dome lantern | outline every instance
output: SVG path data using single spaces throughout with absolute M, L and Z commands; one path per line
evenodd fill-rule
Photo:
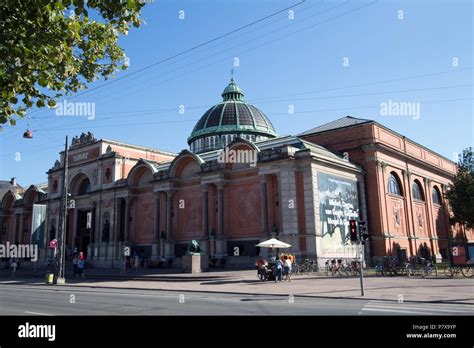
M 222 95 L 223 99 L 224 102 L 230 100 L 237 100 L 242 101 L 243 99 L 244 94 L 240 87 L 235 83 L 233 78 L 231 78 L 231 81 L 224 90 L 221 95 Z

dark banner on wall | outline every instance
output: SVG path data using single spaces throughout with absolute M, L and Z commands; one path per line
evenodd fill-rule
M 322 234 L 321 246 L 323 253 L 351 254 L 355 250 L 350 240 L 348 222 L 349 220 L 358 218 L 359 212 L 357 185 L 356 181 L 324 173 L 318 172 L 318 185 L 320 205 L 320 215 Z
M 44 231 L 45 227 L 46 211 L 46 205 L 34 204 L 32 212 L 32 226 L 31 230 L 32 232 L 31 239 L 31 243 L 38 245 L 38 248 L 42 248 L 43 246 Z

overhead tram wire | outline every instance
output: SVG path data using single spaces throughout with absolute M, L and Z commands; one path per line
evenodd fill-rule
M 376 0 L 370 3 L 351 10 L 331 18 L 304 28 L 283 36 L 283 37 L 272 40 L 264 44 L 252 47 L 239 53 L 245 53 L 259 48 L 271 43 L 275 42 L 292 35 L 302 31 L 307 30 L 319 25 L 338 18 L 361 9 L 368 6 L 375 4 L 379 0 Z M 142 84 L 141 87 L 145 87 L 156 86 L 187 75 L 190 73 L 204 69 L 217 63 L 228 59 L 233 57 L 235 55 L 228 56 L 218 60 L 211 63 L 197 68 L 185 73 L 163 81 L 157 84 L 155 79 L 153 79 L 153 84 L 143 86 Z M 134 95 L 132 94 L 140 93 L 140 90 L 136 90 L 136 91 L 124 94 L 114 99 L 110 99 L 104 104 L 106 104 L 118 99 L 122 99 L 127 96 Z M 347 3 L 347 0 L 345 2 L 332 7 L 321 12 L 326 12 Z M 178 71 L 183 69 L 181 68 L 176 70 Z
M 300 32 L 311 29 L 317 26 L 339 18 L 345 15 L 352 13 L 361 9 L 368 6 L 375 4 L 379 0 L 376 0 L 370 3 L 359 7 L 325 20 L 288 34 L 281 37 L 259 45 L 250 48 L 236 53 L 237 54 L 241 54 L 246 53 L 270 44 Z M 235 56 L 235 54 L 233 54 L 217 60 L 211 63 L 197 68 L 187 72 L 180 75 L 176 75 L 173 77 L 163 81 L 156 83 L 154 79 L 152 84 L 141 86 L 145 88 L 162 84 L 176 79 L 187 75 L 190 73 L 198 71 L 209 67 L 217 63 L 228 60 Z M 140 90 L 136 90 L 136 91 L 124 94 L 119 97 L 107 101 L 107 103 L 133 94 L 140 93 Z M 340 4 L 333 7 L 334 8 L 340 6 Z M 182 70 L 181 68 L 176 70 Z
M 372 5 L 378 2 L 378 0 L 376 0 L 345 12 L 332 17 L 323 21 L 306 27 L 288 34 L 284 36 L 270 41 L 264 44 L 255 46 L 240 53 L 245 53 L 267 45 L 274 42 L 278 41 L 282 39 L 300 32 L 308 30 L 320 25 L 339 18 L 346 15 L 350 14 L 367 7 Z M 191 71 L 191 72 L 199 70 L 206 67 L 206 66 L 196 69 Z M 229 58 L 227 57 L 216 62 L 222 61 Z M 284 11 L 290 8 L 293 8 L 294 6 L 287 8 L 284 10 L 278 12 Z M 333 7 L 339 7 L 342 4 L 339 4 Z M 81 93 L 81 94 L 73 96 L 75 97 L 85 93 Z M 210 65 L 217 63 L 215 62 Z M 166 80 L 162 82 L 167 82 Z M 130 93 L 130 95 L 134 93 Z M 342 3 L 345 4 L 346 2 Z M 120 97 L 123 98 L 123 96 Z
M 317 100 L 345 98 L 376 95 L 393 93 L 394 94 L 412 92 L 418 92 L 435 90 L 459 88 L 470 87 L 474 86 L 474 84 L 462 84 L 464 85 L 444 86 L 414 89 L 408 89 L 387 91 L 373 92 L 354 94 L 333 95 L 329 96 L 312 97 L 296 99 L 278 100 L 269 100 L 260 102 L 260 104 L 266 104 L 288 102 L 296 101 Z M 110 117 L 100 118 L 100 120 L 107 120 L 125 117 L 129 117 L 135 115 L 151 114 L 155 116 L 157 112 L 177 112 L 178 108 L 174 107 L 175 108 L 169 108 L 140 110 L 136 110 L 112 112 L 100 113 L 95 115 L 115 115 Z M 203 109 L 211 107 L 213 105 L 203 105 L 199 106 L 189 106 L 185 109 Z M 117 114 L 126 114 L 119 116 L 114 116 Z M 91 121 L 82 121 L 86 123 Z M 42 129 L 51 129 L 49 127 Z M 66 118 L 69 116 L 61 116 Z M 37 131 L 37 129 L 33 129 L 33 131 Z M 312 93 L 319 93 L 320 91 Z M 250 100 L 249 100 L 249 102 L 255 102 Z
M 235 48 L 255 41 L 271 34 L 273 34 L 283 29 L 299 24 L 304 21 L 328 11 L 348 3 L 349 0 L 347 0 L 340 4 L 332 7 L 295 21 L 296 22 L 278 28 L 259 36 L 255 36 L 248 40 L 238 43 L 233 41 L 230 47 L 224 49 L 220 48 L 218 54 L 214 53 L 205 57 L 198 59 L 194 57 L 187 57 L 183 59 L 192 59 L 192 62 L 188 62 L 184 67 L 180 66 L 164 73 L 159 75 L 158 77 L 152 76 L 143 81 L 127 86 L 130 87 L 143 87 L 143 83 L 151 81 L 155 82 L 151 86 L 161 85 L 163 82 L 167 82 L 176 78 L 165 80 L 158 84 L 156 84 L 156 79 L 168 75 L 172 75 L 176 72 L 182 71 L 186 66 L 195 64 L 209 59 L 228 51 L 235 50 Z M 265 26 L 272 24 L 285 18 L 285 17 L 263 25 L 253 30 L 257 30 Z M 111 100 L 117 100 L 129 95 L 131 93 L 125 93 Z M 206 50 L 207 53 L 209 49 L 216 48 L 226 43 L 226 42 L 213 46 Z M 306 10 L 319 4 L 319 1 L 318 3 L 301 10 Z M 98 97 L 108 97 L 110 94 Z M 177 64 L 174 61 L 172 65 Z M 179 76 L 187 75 L 186 73 Z M 252 30 L 251 34 L 254 34 Z
M 237 45 L 233 44 L 233 46 L 228 48 L 224 50 L 219 50 L 219 54 L 233 49 L 237 46 L 241 46 L 243 44 L 246 44 L 261 38 L 269 34 L 271 34 L 279 30 L 284 29 L 290 25 L 287 25 L 282 28 L 277 29 L 265 34 L 258 37 L 255 37 L 250 40 L 245 41 L 241 44 Z M 157 85 L 156 82 L 156 77 L 151 77 L 144 81 L 140 81 L 136 84 L 134 84 L 130 87 L 140 86 L 138 87 L 143 87 L 143 82 L 154 81 L 153 85 Z M 171 75 L 177 71 L 182 71 L 183 67 L 182 66 L 167 72 L 163 75 L 158 76 L 161 78 L 165 75 Z M 198 60 L 194 59 L 193 60 L 192 64 L 195 64 L 207 59 L 215 57 L 215 54 L 208 56 L 203 59 Z M 113 98 L 112 101 L 109 97 L 108 102 L 110 102 L 119 99 L 121 99 L 125 96 L 131 95 L 131 93 L 127 93 Z M 268 25 L 272 24 L 285 18 L 287 18 L 283 17 L 269 23 L 267 23 L 255 29 L 258 29 Z M 302 10 L 306 10 L 320 4 L 321 2 L 320 0 L 319 2 L 302 9 Z M 107 97 L 115 93 L 112 92 L 108 94 L 99 96 L 96 100 Z M 50 110 L 44 109 L 40 110 L 36 110 L 31 113 L 46 112 Z M 298 23 L 315 16 L 313 15 L 311 16 L 302 18 Z M 215 48 L 226 43 L 221 43 L 210 48 Z M 163 82 L 167 82 L 173 79 L 168 79 Z M 190 59 L 193 57 L 187 57 L 186 59 Z M 340 5 L 332 7 L 334 8 L 340 6 Z M 314 15 L 320 14 L 319 12 Z M 140 93 L 137 90 L 136 93 Z M 320 13 L 325 12 L 324 10 Z M 77 95 L 78 97 L 81 93 Z M 37 118 L 36 116 L 32 118 Z M 232 31 L 236 32 L 237 30 Z M 73 98 L 68 98 L 71 99 Z
M 253 28 L 249 31 L 239 36 L 240 37 L 242 37 L 242 35 L 252 34 L 256 33 L 254 32 L 259 29 L 265 27 L 287 18 L 285 15 L 284 17 L 280 18 L 278 18 L 275 20 L 264 24 L 255 28 Z M 194 56 L 189 56 L 191 57 L 183 57 L 175 60 L 165 67 L 167 68 L 171 65 L 174 65 L 184 60 L 191 59 L 195 62 L 195 60 Z M 224 42 L 208 47 L 206 47 L 206 50 L 195 54 L 201 54 L 199 53 L 207 52 L 222 45 L 227 43 L 228 42 Z M 308 11 L 307 10 L 320 4 L 324 1 L 320 0 L 310 6 L 304 7 L 300 10 L 304 11 Z M 302 19 L 298 19 L 298 23 L 304 20 L 308 18 L 304 18 Z M 255 41 L 255 38 L 251 39 L 253 40 L 248 40 L 247 42 Z M 232 43 L 232 47 L 235 47 L 235 44 L 233 40 Z M 148 73 L 147 75 L 142 76 L 140 77 L 145 77 L 149 76 Z M 211 55 L 213 56 L 208 56 L 207 58 L 215 56 L 216 55 Z M 177 70 L 182 70 L 180 69 L 176 69 L 172 71 L 173 72 Z M 172 72 L 167 72 L 166 74 L 170 74 Z M 132 87 L 137 85 L 138 84 L 133 84 Z M 259 36 L 261 37 L 257 37 L 257 39 L 262 37 L 264 36 Z M 151 79 L 149 79 L 145 81 L 149 81 Z M 161 77 L 162 75 L 158 76 Z M 155 79 L 155 77 L 152 78 Z M 289 26 L 284 26 L 287 27 Z
M 173 77 L 157 82 L 157 78 L 151 77 L 145 80 L 130 86 L 129 87 L 135 89 L 119 95 L 114 98 L 108 98 L 106 104 L 111 103 L 117 100 L 121 100 L 125 97 L 136 94 L 141 93 L 142 90 L 150 87 L 154 87 L 162 85 L 167 82 L 175 80 L 184 76 L 187 76 L 192 73 L 212 66 L 220 62 L 230 59 L 236 55 L 232 54 L 220 59 L 214 61 L 181 74 L 177 75 L 174 73 L 183 71 L 188 66 L 178 67 L 161 75 L 158 80 L 167 75 L 171 75 Z M 225 49 L 221 49 L 217 54 L 212 54 L 206 57 L 199 59 L 193 59 L 192 65 L 203 62 L 229 51 L 234 51 L 236 47 L 245 45 L 270 34 L 273 34 L 278 31 L 287 27 L 286 25 L 285 27 L 277 29 L 265 34 L 238 44 L 233 44 L 232 46 Z M 330 10 L 340 6 L 340 4 L 329 9 Z M 327 10 L 319 12 L 318 14 L 328 11 Z M 144 85 L 147 81 L 152 83 Z M 106 96 L 101 96 L 100 98 Z
M 362 7 L 365 7 L 370 5 L 378 1 L 374 1 L 374 2 L 356 9 L 348 12 L 352 12 L 361 8 Z M 308 27 L 301 30 L 306 30 L 310 28 Z M 438 73 L 432 73 L 434 74 L 438 74 L 443 73 L 445 72 L 442 72 Z M 382 82 L 374 82 L 377 83 L 384 83 L 384 81 L 380 81 Z M 293 35 L 295 32 L 291 33 L 288 35 Z M 459 70 L 452 71 L 455 72 L 461 70 L 460 68 Z M 422 75 L 424 76 L 428 76 L 432 74 L 427 74 L 429 75 Z M 407 79 L 411 77 L 406 77 L 408 78 L 401 78 L 403 79 Z M 317 23 L 317 25 L 321 24 L 322 23 Z M 416 78 L 420 76 L 417 76 L 413 78 Z M 339 88 L 334 88 L 337 89 L 341 89 Z M 399 79 L 394 79 L 397 80 Z M 393 80 L 388 80 L 391 81 Z M 358 86 L 360 85 L 355 85 Z M 346 12 L 345 14 L 347 14 Z M 334 19 L 333 17 L 332 19 Z M 366 83 L 365 85 L 367 85 Z
M 283 12 L 289 9 L 296 7 L 305 2 L 303 1 L 293 6 L 291 6 L 279 11 L 244 26 L 222 35 L 219 38 L 221 38 L 236 32 L 252 25 L 259 22 Z M 335 6 L 329 8 L 305 18 L 303 20 L 310 18 L 338 7 L 347 3 L 349 1 L 344 1 L 344 2 Z M 181 77 L 189 73 L 200 70 L 205 67 L 210 66 L 218 62 L 219 62 L 229 58 L 227 57 L 211 64 L 191 71 L 185 74 L 183 74 L 175 78 Z M 80 93 L 68 99 L 71 99 L 77 97 L 93 90 L 93 89 Z M 194 47 L 195 48 L 203 46 L 209 42 L 217 41 L 218 37 L 214 39 L 207 42 Z M 35 110 L 29 114 L 40 112 L 46 112 L 50 110 Z M 141 71 L 152 66 L 156 65 L 161 62 L 158 62 L 141 69 L 139 70 Z M 118 97 L 122 98 L 125 96 L 137 93 L 140 91 L 135 92 L 126 94 L 123 96 Z M 174 79 L 174 78 L 163 81 L 162 83 L 164 83 Z M 131 75 L 131 74 L 119 78 L 122 79 Z M 193 48 L 192 48 L 183 52 L 190 52 Z M 259 46 L 251 48 L 251 50 L 258 48 Z M 283 29 L 280 28 L 270 33 Z M 286 25 L 284 28 L 288 27 L 290 25 Z M 251 42 L 251 40 L 243 43 Z M 164 60 L 161 61 L 168 60 L 168 58 Z M 139 71 L 132 73 L 134 74 Z M 174 56 L 181 55 L 178 54 Z M 181 68 L 177 70 L 182 70 Z M 270 41 L 274 42 L 275 40 Z M 250 50 L 244 51 L 246 52 Z M 112 82 L 117 80 L 113 80 Z M 156 85 L 156 83 L 153 84 Z
M 196 50 L 211 43 L 219 40 L 240 31 L 253 25 L 275 16 L 281 13 L 291 9 L 297 7 L 306 2 L 306 0 L 302 0 L 302 1 L 290 6 L 272 13 L 266 16 L 240 27 L 220 35 L 214 38 L 197 45 L 168 57 L 143 67 L 135 71 L 128 74 L 112 80 L 105 82 L 101 85 L 92 88 L 80 93 L 73 95 L 68 99 L 73 99 L 96 90 L 100 89 L 115 83 L 148 70 L 153 67 L 164 63 L 191 52 Z M 34 112 L 41 111 L 39 110 Z
M 381 105 L 369 105 L 365 106 L 354 106 L 338 108 L 326 109 L 309 110 L 296 112 L 292 116 L 300 114 L 321 112 L 334 111 L 358 109 L 362 109 L 379 108 Z M 135 123 L 121 124 L 116 126 L 132 126 L 149 125 L 170 123 L 193 122 L 197 122 L 198 120 L 199 119 L 185 120 L 166 121 L 162 121 L 143 123 Z M 474 100 L 474 97 L 469 98 L 449 99 L 439 100 L 435 100 L 419 101 L 420 103 L 425 104 L 431 104 L 448 102 L 452 102 Z M 45 147 L 38 151 L 22 151 L 22 153 L 36 153 L 40 152 L 44 149 L 46 149 L 49 147 Z M 93 126 L 92 129 L 97 128 L 111 127 L 108 125 L 101 125 L 97 126 Z M 289 115 L 286 111 L 285 113 L 273 113 L 272 115 L 276 116 L 281 115 Z M 16 153 L 9 154 L 0 156 L 0 158 L 9 157 Z M 61 147 L 61 149 L 63 145 L 55 145 L 48 148 Z M 75 129 L 73 128 L 67 127 L 66 129 Z M 83 129 L 80 127 L 76 129 Z
M 125 79 L 138 74 L 149 69 L 162 64 L 170 61 L 200 48 L 236 33 L 243 30 L 251 27 L 256 24 L 278 15 L 289 10 L 297 7 L 305 3 L 307 0 L 303 0 L 295 4 L 277 11 L 265 16 L 245 25 L 225 33 L 214 38 L 197 45 L 173 55 L 146 66 L 138 70 L 105 83 L 99 86 L 92 88 L 80 93 L 79 93 L 67 98 L 70 100 L 104 87 L 114 83 Z M 43 109 L 37 110 L 30 111 L 29 115 L 42 112 L 47 112 L 48 110 Z M 305 8 L 306 9 L 312 8 L 320 3 L 320 1 L 315 4 L 310 5 Z M 277 20 L 269 23 L 270 24 L 282 19 Z M 264 27 L 260 26 L 259 28 Z
M 296 99 L 278 100 L 276 101 L 270 100 L 276 97 L 270 97 L 266 98 L 266 101 L 261 101 L 260 104 L 291 102 L 305 100 L 318 100 L 340 98 L 345 98 L 394 93 L 417 92 L 431 90 L 449 89 L 454 88 L 471 87 L 473 84 L 464 84 L 466 85 L 444 86 L 415 89 L 408 89 L 387 91 L 342 95 L 337 95 Z M 124 113 L 126 115 L 101 118 L 98 121 L 107 120 L 125 117 L 129 117 L 129 115 L 138 115 L 147 114 L 147 113 L 156 115 L 156 112 L 163 111 L 175 112 L 178 108 L 164 108 L 152 110 L 134 110 L 119 112 L 116 113 Z M 425 76 L 431 76 L 441 73 L 429 73 L 431 74 L 420 75 L 416 75 L 412 77 L 406 77 L 389 80 L 373 82 L 369 84 L 374 84 L 386 83 L 395 80 L 419 78 Z M 330 89 L 309 92 L 293 94 L 298 95 L 313 93 L 319 93 L 327 91 L 336 90 L 342 88 L 332 88 Z M 210 105 L 203 105 L 199 106 L 188 106 L 187 109 L 202 109 L 210 107 Z M 49 129 L 64 129 L 63 124 L 58 127 L 51 127 L 40 129 L 33 129 L 33 131 L 37 131 Z M 83 124 L 90 123 L 89 119 L 68 125 L 66 127 Z M 114 111 L 107 113 L 100 114 L 98 115 L 109 114 L 116 115 Z M 67 118 L 67 116 L 62 116 L 62 118 Z M 363 85 L 369 85 L 368 83 Z M 359 86 L 358 84 L 353 86 Z
M 359 84 L 354 85 L 344 86 L 327 89 L 311 91 L 301 92 L 302 93 L 289 94 L 259 99 L 248 100 L 251 102 L 263 102 L 269 99 L 278 99 L 283 97 L 304 95 L 309 94 L 319 93 L 338 90 L 369 86 L 371 85 L 382 84 L 393 82 L 415 79 L 429 77 L 446 74 L 460 72 L 468 70 L 473 70 L 474 68 L 470 67 L 465 68 L 446 70 L 444 71 L 425 74 L 416 75 L 405 77 L 396 78 Z
M 446 86 L 441 86 L 428 88 L 410 89 L 375 92 L 352 94 L 337 95 L 305 98 L 295 99 L 279 100 L 275 101 L 271 100 L 260 102 L 260 104 L 282 103 L 298 101 L 317 100 L 331 99 L 356 97 L 389 94 L 394 94 L 412 92 L 417 92 L 437 90 L 457 88 L 472 87 L 474 84 L 462 84 L 464 85 Z M 112 116 L 98 119 L 102 121 L 137 115 L 139 115 L 148 113 L 156 116 L 157 111 L 163 111 L 176 112 L 178 108 L 162 108 L 164 109 L 150 110 L 135 110 L 127 111 L 126 115 L 118 116 Z M 57 129 L 65 129 L 62 125 L 60 126 L 51 128 L 51 127 L 36 129 L 32 129 L 32 131 L 36 132 L 44 130 Z M 89 120 L 85 120 L 79 122 L 67 125 L 66 129 L 71 126 L 85 124 L 90 122 Z M 210 107 L 210 105 L 204 105 L 200 106 L 190 106 L 189 109 L 202 109 Z M 114 114 L 113 111 L 107 114 Z M 66 118 L 68 116 L 61 116 Z
M 117 127 L 128 126 L 136 126 L 145 125 L 160 124 L 179 123 L 192 122 L 196 122 L 200 119 L 199 118 L 184 120 L 173 120 L 150 122 L 140 122 L 126 123 L 114 125 Z M 296 112 L 292 115 L 315 112 L 332 111 L 352 109 L 373 108 L 380 107 L 380 104 L 376 105 L 362 106 L 352 106 L 340 108 L 328 109 L 322 109 L 302 111 Z M 433 103 L 454 102 L 461 101 L 474 100 L 474 97 L 469 97 L 465 98 L 451 99 L 439 100 L 435 100 L 419 101 L 420 103 L 429 104 Z M 99 128 L 110 127 L 110 125 L 93 125 L 90 129 Z M 272 116 L 281 115 L 288 115 L 288 111 L 283 113 L 272 113 Z M 66 127 L 63 129 L 72 129 L 74 128 Z M 78 127 L 77 129 L 82 129 L 82 127 Z
M 248 99 L 248 102 L 255 103 L 266 103 L 267 101 L 271 102 L 271 99 L 279 99 L 283 97 L 289 97 L 310 94 L 321 93 L 344 89 L 349 89 L 358 87 L 362 87 L 379 84 L 383 84 L 392 82 L 423 78 L 444 74 L 455 73 L 474 69 L 474 68 L 463 68 L 461 69 L 445 71 L 424 74 L 400 77 L 387 80 L 367 82 L 362 84 L 350 85 L 339 87 L 335 87 L 327 89 L 322 89 L 297 93 L 274 96 L 258 99 Z M 176 111 L 178 107 L 170 107 L 168 108 L 138 110 L 120 111 L 113 111 L 104 113 L 100 113 L 100 115 L 109 114 L 127 114 L 126 118 L 134 113 L 145 113 L 149 112 L 151 113 L 163 111 Z M 201 109 L 210 107 L 213 105 L 207 104 L 206 105 L 194 106 L 186 106 L 186 109 Z M 42 119 L 51 117 L 56 118 L 59 116 L 45 116 L 40 118 Z M 34 119 L 39 117 L 37 115 L 31 118 Z M 451 88 L 454 86 L 449 86 L 445 88 Z M 411 90 L 403 90 L 403 92 L 409 91 Z M 113 116 L 117 118 L 122 116 Z M 439 89 L 443 87 L 435 87 Z

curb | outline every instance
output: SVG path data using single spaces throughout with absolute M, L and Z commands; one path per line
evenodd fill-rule
M 83 285 L 78 285 L 74 283 L 67 283 L 63 286 L 81 288 L 102 289 L 123 290 L 159 291 L 168 292 L 202 293 L 228 294 L 243 296 L 272 296 L 285 297 L 292 295 L 295 297 L 310 298 L 331 299 L 354 300 L 396 302 L 396 300 L 392 300 L 374 297 L 359 297 L 337 296 L 310 295 L 293 293 L 285 294 L 272 294 L 252 293 L 232 291 L 197 290 L 181 289 L 146 288 L 138 287 L 117 287 L 105 286 Z M 460 301 L 438 300 L 424 301 L 408 300 L 404 300 L 403 303 L 433 303 L 451 304 L 474 305 L 474 303 Z M 48 284 L 28 284 L 35 286 L 44 286 Z

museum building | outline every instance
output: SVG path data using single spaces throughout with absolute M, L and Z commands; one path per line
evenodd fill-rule
M 449 223 L 449 213 L 444 194 L 456 171 L 456 164 L 374 121 L 345 117 L 294 136 L 279 136 L 268 117 L 258 108 L 246 102 L 239 86 L 232 79 L 221 95 L 223 100 L 205 112 L 196 124 L 187 140 L 189 148 L 177 154 L 105 139 L 96 139 L 90 132 L 74 138 L 68 152 L 68 187 L 72 203 L 68 209 L 66 234 L 68 252 L 83 251 L 90 262 L 99 267 L 119 266 L 125 245 L 153 260 L 164 257 L 179 264 L 191 239 L 199 241 L 203 252 L 224 261 L 227 266 L 253 264 L 256 255 L 269 252 L 254 245 L 273 236 L 292 245 L 290 251 L 301 257 L 316 258 L 320 264 L 332 257 L 355 257 L 356 247 L 349 237 L 347 220 L 356 218 L 366 221 L 370 238 L 363 249 L 368 262 L 377 256 L 390 255 L 405 257 L 416 254 L 446 258 L 449 245 L 453 240 L 474 241 L 473 232 Z M 43 261 L 50 254 L 49 241 L 57 237 L 63 182 L 65 152 L 60 152 L 60 158 L 48 172 L 48 183 L 45 187 L 32 185 L 21 192 L 10 190 L 2 197 L 0 213 L 1 242 L 29 243 L 34 235 L 41 248 Z M 44 206 L 44 221 L 34 225 L 35 206 Z

